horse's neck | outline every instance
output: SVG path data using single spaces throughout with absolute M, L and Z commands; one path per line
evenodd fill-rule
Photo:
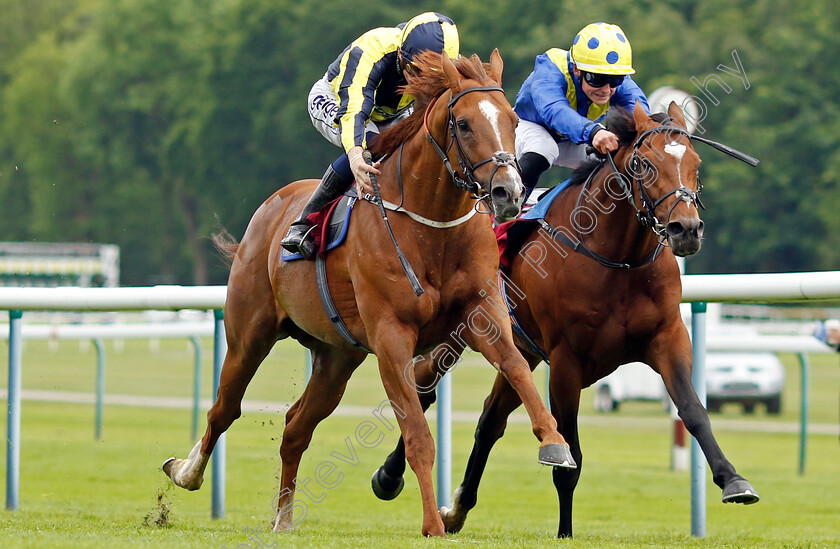
M 405 144 L 402 151 L 396 151 L 387 166 L 387 185 L 383 185 L 383 198 L 402 204 L 403 208 L 433 221 L 450 221 L 465 216 L 476 203 L 467 192 L 455 187 L 453 180 L 440 157 L 423 134 L 416 136 Z
M 615 198 L 615 180 L 610 185 L 611 194 L 606 191 L 605 184 L 608 178 L 609 168 L 601 168 L 586 187 L 570 189 L 563 204 L 559 218 L 570 232 L 589 249 L 614 261 L 629 262 L 642 259 L 655 250 L 659 241 L 651 229 L 643 226 L 637 218 L 636 211 L 627 198 Z M 634 195 L 638 205 L 638 192 Z M 636 184 L 627 178 L 631 185 Z

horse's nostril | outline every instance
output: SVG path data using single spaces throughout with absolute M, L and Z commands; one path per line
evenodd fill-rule
M 673 221 L 668 224 L 666 228 L 667 232 L 670 237 L 677 237 L 685 233 L 686 229 L 684 225 L 679 222 Z
M 501 202 L 510 200 L 510 192 L 506 189 L 502 187 L 494 187 L 491 191 L 491 196 L 493 200 Z

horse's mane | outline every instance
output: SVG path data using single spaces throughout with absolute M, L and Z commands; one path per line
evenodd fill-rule
M 620 149 L 632 143 L 635 139 L 637 134 L 634 117 L 631 111 L 620 107 L 614 107 L 609 109 L 607 116 L 604 122 L 605 127 L 618 136 Z M 577 168 L 573 173 L 571 177 L 570 186 L 581 184 L 589 177 L 591 173 L 601 165 L 601 161 L 596 159 L 586 161 Z M 660 124 L 668 120 L 668 115 L 664 113 L 653 113 L 650 118 Z
M 406 73 L 407 84 L 401 88 L 401 92 L 415 96 L 414 111 L 409 117 L 382 133 L 372 149 L 375 156 L 391 154 L 404 142 L 414 135 L 422 128 L 425 111 L 432 101 L 450 88 L 441 67 L 441 54 L 429 51 L 424 51 L 414 57 L 413 64 L 417 70 L 414 74 Z M 487 75 L 487 65 L 483 64 L 476 54 L 469 57 L 461 57 L 452 61 L 458 71 L 464 78 L 474 80 L 483 86 L 500 85 Z

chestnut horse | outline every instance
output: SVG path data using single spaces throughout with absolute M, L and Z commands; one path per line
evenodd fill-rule
M 582 460 L 577 422 L 581 390 L 614 371 L 620 364 L 642 360 L 660 374 L 689 432 L 698 440 L 713 473 L 714 482 L 723 489 L 723 502 L 754 503 L 760 498 L 751 485 L 737 473 L 714 439 L 707 413 L 692 386 L 692 350 L 688 332 L 680 316 L 681 282 L 675 255 L 684 256 L 698 252 L 704 227 L 698 212 L 700 159 L 690 143 L 681 110 L 672 102 L 667 115 L 648 116 L 638 104 L 633 113 L 612 109 L 607 126 L 620 137 L 620 148 L 610 162 L 586 164 L 576 171 L 569 187 L 554 200 L 541 223 L 525 238 L 520 252 L 510 258 L 508 304 L 520 328 L 516 340 L 533 370 L 542 359 L 550 363 L 550 399 L 552 411 L 579 467 Z M 452 509 L 440 509 L 448 532 L 458 532 L 477 500 L 477 489 L 492 446 L 503 435 L 508 416 L 521 402 L 505 379 L 498 375 L 476 429 L 474 447 L 461 485 L 454 492 Z M 572 537 L 572 499 L 581 471 L 555 468 L 552 475 L 559 499 L 560 515 L 558 537 Z M 404 466 L 402 441 L 373 477 L 400 478 Z M 417 364 L 417 383 L 435 378 L 438 367 L 428 361 Z M 391 500 L 399 493 L 395 483 L 373 490 Z M 721 144 L 704 141 L 749 163 L 758 162 Z M 432 404 L 434 393 L 421 394 L 424 407 Z
M 357 346 L 339 335 L 319 302 L 313 261 L 282 261 L 280 242 L 318 182 L 312 179 L 288 185 L 270 197 L 255 213 L 240 243 L 219 236 L 216 242 L 233 256 L 224 315 L 228 347 L 216 399 L 208 414 L 208 429 L 186 459 L 168 459 L 163 468 L 176 485 L 193 491 L 201 486 L 204 470 L 218 437 L 241 415 L 241 400 L 249 382 L 277 339 L 292 337 L 311 350 L 312 376 L 299 400 L 288 411 L 280 450 L 282 469 L 274 531 L 293 529 L 294 496 L 299 463 L 317 424 L 336 409 L 350 376 L 370 351 L 377 356 L 380 375 L 405 442 L 405 454 L 419 481 L 423 511 L 422 534 L 445 537 L 444 525 L 436 507 L 431 472 L 435 456 L 434 444 L 412 377 L 413 358 L 453 334 L 486 357 L 510 384 L 528 411 L 538 441 L 540 463 L 574 467 L 568 447 L 534 385 L 531 371 L 515 345 L 507 315 L 482 306 L 488 281 L 496 278 L 498 254 L 489 216 L 474 215 L 485 200 L 499 221 L 518 215 L 524 190 L 514 157 L 514 128 L 518 120 L 500 86 L 503 63 L 495 49 L 487 66 L 476 57 L 455 59 L 427 52 L 417 58 L 418 73 L 409 74 L 406 92 L 415 97 L 415 113 L 380 137 L 376 153 L 390 155 L 382 162 L 379 180 L 383 201 L 401 204 L 400 213 L 390 215 L 390 229 L 380 213 L 378 197 L 357 202 L 346 243 L 326 256 L 326 270 L 334 303 Z M 405 272 L 389 236 L 391 229 L 410 266 Z M 413 269 L 422 290 L 413 292 L 405 273 Z

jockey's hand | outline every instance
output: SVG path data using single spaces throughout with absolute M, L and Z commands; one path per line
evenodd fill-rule
M 617 150 L 619 146 L 618 137 L 613 133 L 608 130 L 604 129 L 596 132 L 592 140 L 592 145 L 602 154 L 607 154 L 608 151 L 613 152 Z
M 377 176 L 381 176 L 381 171 L 379 170 L 380 162 L 376 162 L 372 165 L 367 164 L 362 157 L 363 151 L 362 147 L 356 146 L 348 151 L 348 158 L 350 163 L 350 167 L 356 182 L 358 192 L 360 196 L 365 193 L 372 194 L 373 190 L 369 174 L 373 174 Z

